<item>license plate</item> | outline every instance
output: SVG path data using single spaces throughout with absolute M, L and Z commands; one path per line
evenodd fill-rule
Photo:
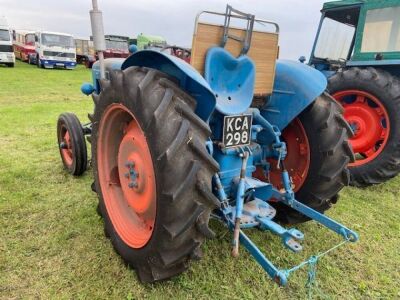
M 56 66 L 64 66 L 64 64 L 62 63 L 56 63 Z
M 252 115 L 241 115 L 237 116 L 225 116 L 224 118 L 223 139 L 223 143 L 226 148 L 233 147 L 249 145 L 251 140 L 251 135 Z

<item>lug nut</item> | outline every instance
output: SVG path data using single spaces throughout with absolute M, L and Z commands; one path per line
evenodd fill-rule
M 124 165 L 128 168 L 133 168 L 135 166 L 134 162 L 128 162 Z
M 128 184 L 129 188 L 135 188 L 139 186 L 137 185 L 139 184 L 135 183 L 132 182 Z

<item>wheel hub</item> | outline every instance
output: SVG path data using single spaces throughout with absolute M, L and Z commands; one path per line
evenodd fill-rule
M 138 129 L 136 122 L 131 122 L 125 130 L 125 134 L 120 144 L 118 154 L 118 166 L 120 183 L 126 200 L 131 208 L 138 214 L 144 214 L 151 208 L 153 197 L 149 197 L 151 193 L 149 189 L 148 179 L 153 177 L 146 174 L 150 171 L 146 167 L 147 163 L 142 159 L 146 156 L 142 154 L 145 152 L 143 141 L 138 136 Z M 150 173 L 154 172 L 151 168 Z
M 61 135 L 62 141 L 59 146 L 66 165 L 71 166 L 73 162 L 72 142 L 71 141 L 70 135 L 68 129 L 64 126 L 62 126 L 61 131 Z
M 97 154 L 98 174 L 102 193 L 107 212 L 118 234 L 125 243 L 133 248 L 140 248 L 146 245 L 152 235 L 156 214 L 156 188 L 155 177 L 152 159 L 145 135 L 138 122 L 128 108 L 119 104 L 113 104 L 106 109 L 100 122 Z
M 334 94 L 333 97 L 345 108 L 344 116 L 346 120 L 350 125 L 354 132 L 354 136 L 350 140 L 354 152 L 358 154 L 356 162 L 350 164 L 350 166 L 359 166 L 369 162 L 376 158 L 383 150 L 389 138 L 390 127 L 388 114 L 385 108 L 379 99 L 370 93 L 358 90 L 346 90 Z

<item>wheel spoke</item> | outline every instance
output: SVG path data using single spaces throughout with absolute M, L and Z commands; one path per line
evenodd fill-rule
M 379 107 L 375 107 L 374 109 L 377 114 L 384 119 L 385 117 L 385 115 L 382 109 L 382 108 Z
M 366 101 L 366 97 L 362 95 L 357 95 L 355 102 L 358 103 L 364 103 Z

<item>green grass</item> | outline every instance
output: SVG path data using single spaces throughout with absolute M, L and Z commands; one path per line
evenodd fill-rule
M 271 281 L 253 259 L 243 249 L 239 259 L 235 260 L 230 257 L 230 234 L 215 221 L 211 224 L 218 237 L 204 244 L 205 257 L 199 262 L 193 263 L 189 271 L 170 281 L 151 285 L 143 285 L 139 283 L 133 270 L 126 268 L 103 233 L 103 222 L 96 213 L 97 197 L 90 189 L 92 175 L 90 169 L 82 178 L 74 178 L 66 174 L 61 165 L 56 140 L 56 119 L 61 112 L 70 111 L 77 113 L 82 121 L 87 121 L 87 113 L 93 109 L 91 98 L 83 96 L 78 89 L 83 81 L 90 81 L 90 72 L 82 67 L 72 71 L 44 70 L 18 62 L 15 69 L 0 68 L 0 298 L 87 298 L 140 299 L 179 298 L 197 299 L 218 298 L 240 299 L 249 298 L 305 299 L 307 295 L 305 270 L 294 273 L 287 288 L 280 288 Z M 360 242 L 344 246 L 323 259 L 318 263 L 317 278 L 320 290 L 315 293 L 316 298 L 341 299 L 389 299 L 400 298 L 400 177 L 383 185 L 365 189 L 346 188 L 341 194 L 341 199 L 328 214 L 360 233 Z M 249 233 L 273 261 L 282 267 L 293 266 L 309 256 L 329 248 L 341 240 L 315 223 L 309 222 L 298 227 L 306 234 L 305 251 L 298 255 L 284 250 L 278 238 L 270 234 L 254 230 Z

